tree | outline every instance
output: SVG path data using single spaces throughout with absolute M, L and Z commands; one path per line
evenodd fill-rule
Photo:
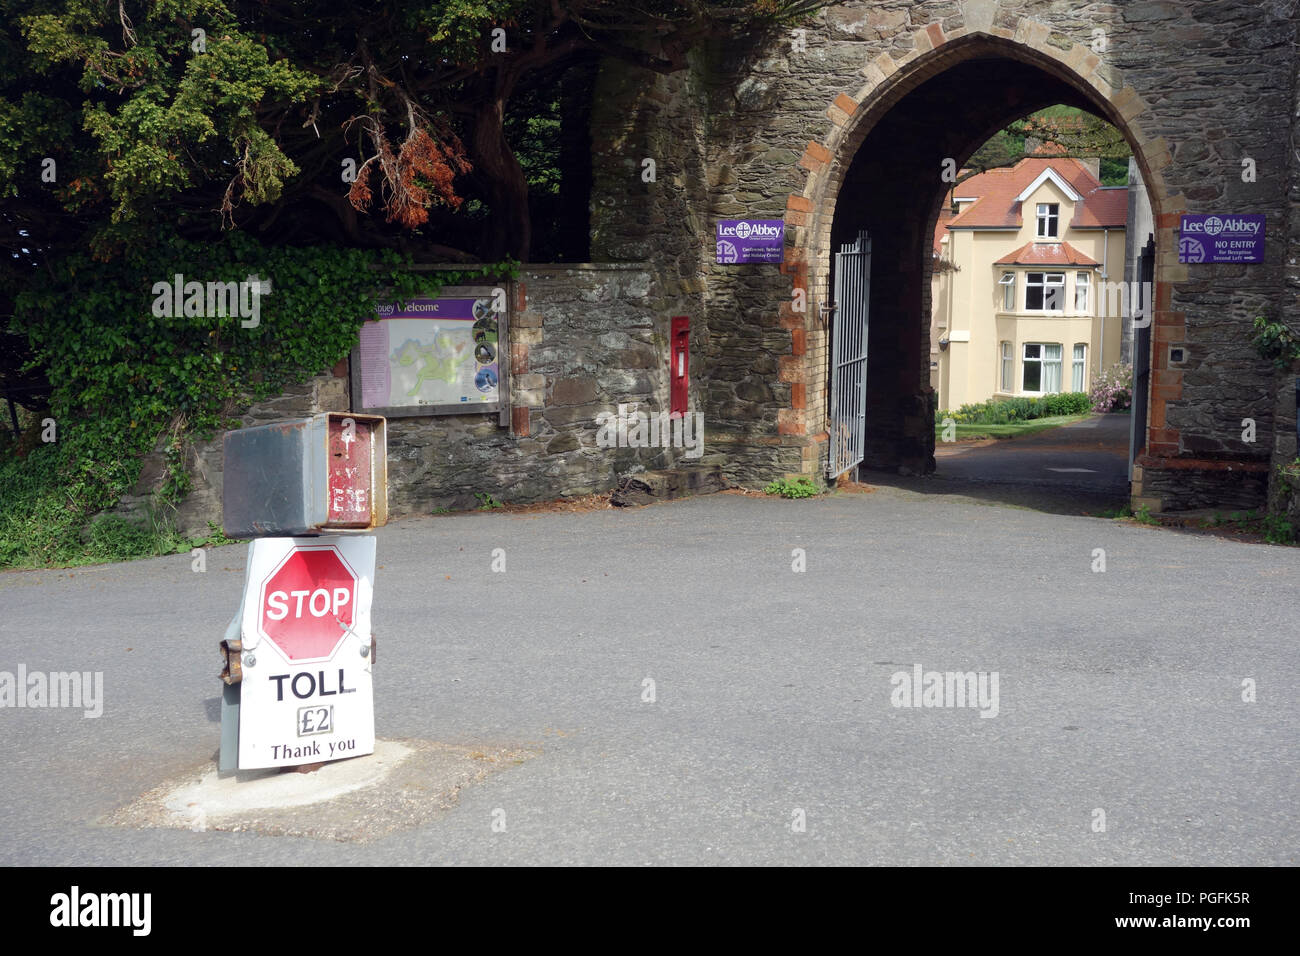
M 450 259 L 528 255 L 532 228 L 528 212 L 528 175 L 511 140 L 510 105 L 517 95 L 555 86 L 570 66 L 605 55 L 664 73 L 684 68 L 688 51 L 707 36 L 765 29 L 823 5 L 812 0 L 649 0 L 635 5 L 609 0 L 443 0 L 431 3 L 356 0 L 347 4 L 307 0 L 172 0 L 152 3 L 0 0 L 0 187 L 6 194 L 4 243 L 14 261 L 39 262 L 61 250 L 91 246 L 104 258 L 147 238 L 159 222 L 173 223 L 195 239 L 229 227 L 247 229 L 274 242 L 326 242 L 423 250 Z M 436 241 L 443 227 L 463 212 L 487 209 L 488 233 L 458 251 Z M 40 163 L 55 160 L 56 179 L 39 180 Z
M 0 295 L 0 316 L 10 316 L 20 293 L 50 287 L 67 261 L 87 252 L 105 263 L 157 249 L 162 262 L 176 239 L 213 243 L 234 230 L 254 237 L 264 246 L 325 246 L 394 250 L 420 261 L 476 262 L 529 257 L 534 207 L 553 217 L 561 209 L 572 221 L 544 225 L 549 244 L 559 237 L 571 256 L 585 254 L 590 166 L 585 125 L 597 62 L 607 56 L 666 74 L 683 68 L 691 48 L 709 36 L 754 35 L 825 5 L 817 0 L 553 0 L 354 0 L 346 4 L 312 0 L 0 0 Z M 40 372 L 23 371 L 34 353 L 0 321 L 8 347 L 0 382 L 35 409 L 49 392 Z
M 981 145 L 967 162 L 955 185 L 991 169 L 1013 165 L 1033 150 L 1047 146 L 1053 147 L 1053 156 L 1100 159 L 1101 182 L 1106 185 L 1122 185 L 1127 183 L 1127 162 L 1131 151 L 1122 133 L 1102 118 L 1073 107 L 1057 106 L 1038 111 L 1010 124 Z

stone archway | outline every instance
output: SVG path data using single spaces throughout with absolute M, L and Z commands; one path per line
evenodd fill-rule
M 855 90 L 836 95 L 826 108 L 826 133 L 808 143 L 799 164 L 807 173 L 803 190 L 788 197 L 785 220 L 792 237 L 785 269 L 816 304 L 824 303 L 833 246 L 847 231 L 835 215 L 852 191 L 854 166 L 882 135 L 904 149 L 881 167 L 906 181 L 894 192 L 911 194 L 906 210 L 898 200 L 888 215 L 876 210 L 879 226 L 898 239 L 898 261 L 882 270 L 887 282 L 872 295 L 884 311 L 872 319 L 880 321 L 886 350 L 874 363 L 878 440 L 873 465 L 923 472 L 933 469 L 933 430 L 928 407 L 929 257 L 920 253 L 920 241 L 932 234 L 944 191 L 938 176 L 942 157 L 964 162 L 986 137 L 1007 122 L 1051 102 L 1068 102 L 1099 114 L 1126 134 L 1150 194 L 1157 234 L 1152 380 L 1146 436 L 1148 465 L 1178 452 L 1178 433 L 1165 425 L 1166 402 L 1181 397 L 1182 373 L 1161 364 L 1166 345 L 1182 341 L 1184 316 L 1170 310 L 1172 284 L 1187 280 L 1187 267 L 1177 263 L 1175 230 L 1186 205 L 1181 195 L 1170 195 L 1163 173 L 1173 160 L 1167 144 L 1144 130 L 1145 103 L 1112 67 L 1103 68 L 1103 58 L 1081 42 L 1067 48 L 1049 43 L 1050 28 L 1026 17 L 1004 26 L 993 26 L 994 4 L 972 0 L 965 5 L 969 25 L 945 33 L 937 23 L 914 32 L 912 52 L 897 59 L 885 52 L 863 66 L 864 83 Z M 780 431 L 806 442 L 805 462 L 824 460 L 826 443 L 826 329 L 816 306 L 803 315 L 784 307 L 782 320 L 792 335 L 792 360 L 781 367 L 781 380 L 791 384 L 791 408 L 780 413 Z M 928 124 L 933 140 L 923 147 L 907 140 L 907 122 Z M 960 113 L 934 113 L 936 101 L 964 93 L 969 97 L 953 101 Z M 980 87 L 982 72 L 1002 72 Z M 984 28 L 976 28 L 980 12 L 986 14 Z

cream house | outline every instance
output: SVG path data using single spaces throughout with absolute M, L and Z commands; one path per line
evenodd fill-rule
M 936 226 L 931 329 L 931 384 L 937 391 L 941 410 L 991 399 L 1088 390 L 1099 370 L 1120 361 L 1122 327 L 1117 286 L 1123 281 L 1128 187 L 1102 187 L 1096 175 L 1096 160 L 1036 156 L 1024 158 L 1013 167 L 991 170 L 957 184 Z

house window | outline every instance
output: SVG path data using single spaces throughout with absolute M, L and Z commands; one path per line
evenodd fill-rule
M 1055 393 L 1060 391 L 1062 346 L 1058 344 L 1025 343 L 1024 348 L 1022 392 L 1038 394 Z
M 1064 273 L 1053 273 L 1031 272 L 1027 274 L 1026 291 L 1026 310 L 1064 312 Z
M 1014 273 L 1008 272 L 1003 274 L 999 282 L 1003 290 L 1003 311 L 1015 311 L 1015 277 Z
M 1088 305 L 1090 286 L 1090 274 L 1086 272 L 1080 272 L 1076 274 L 1075 295 L 1075 312 L 1082 315 L 1088 314 Z
M 1012 392 L 1013 366 L 1012 343 L 1005 341 L 1000 343 L 1001 355 L 1001 391 L 1008 393 Z
M 1038 203 L 1037 208 L 1037 238 L 1058 238 L 1059 204 L 1053 203 Z
M 1073 346 L 1072 375 L 1072 392 L 1085 392 L 1086 344 L 1078 343 Z

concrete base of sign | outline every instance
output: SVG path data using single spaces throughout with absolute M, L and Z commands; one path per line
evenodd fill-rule
M 101 820 L 106 825 L 187 829 L 197 833 L 208 831 L 253 832 L 271 836 L 301 836 L 349 842 L 365 842 L 429 822 L 456 805 L 460 789 L 483 781 L 491 774 L 523 763 L 537 752 L 519 749 L 475 749 L 415 740 L 377 741 L 374 754 L 330 762 L 312 774 L 282 773 L 277 769 L 219 772 L 207 764 L 159 786 Z
M 166 809 L 187 818 L 204 816 L 216 819 L 249 811 L 298 807 L 325 802 L 362 788 L 381 784 L 392 770 L 413 753 L 410 747 L 394 741 L 377 741 L 374 754 L 326 763 L 314 774 L 283 774 L 280 768 L 222 773 L 212 769 L 198 781 L 175 791 L 165 802 Z

